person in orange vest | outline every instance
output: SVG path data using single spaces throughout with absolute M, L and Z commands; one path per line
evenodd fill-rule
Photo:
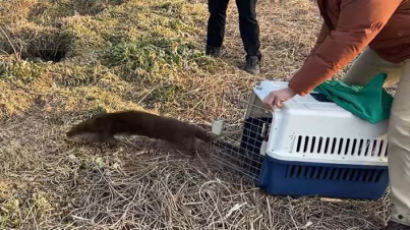
M 364 85 L 373 77 L 381 72 L 387 73 L 388 77 L 385 83 L 386 86 L 397 83 L 397 89 L 392 107 L 389 123 L 388 134 L 389 142 L 388 153 L 392 208 L 390 220 L 384 230 L 410 230 L 410 0 L 317 0 L 321 14 L 325 22 L 318 37 L 316 44 L 302 66 L 290 80 L 287 88 L 272 92 L 264 99 L 264 103 L 273 109 L 277 107 L 281 107 L 283 103 L 298 94 L 302 96 L 308 94 L 319 85 L 330 78 L 360 54 L 349 71 L 344 78 L 344 82 L 351 84 Z
M 239 23 L 241 36 L 246 53 L 246 61 L 245 70 L 252 74 L 260 74 L 260 62 L 261 58 L 259 34 L 259 26 L 256 17 L 256 13 L 255 9 L 257 0 L 236 0 L 236 4 L 239 12 Z M 208 20 L 207 37 L 206 54 L 213 56 L 220 56 L 225 31 L 226 15 L 229 0 L 208 0 L 209 11 L 210 15 Z

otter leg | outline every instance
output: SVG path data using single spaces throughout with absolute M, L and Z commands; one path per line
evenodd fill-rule
M 196 140 L 195 138 L 190 136 L 188 137 L 184 136 L 186 137 L 182 137 L 178 138 L 177 144 L 179 148 L 183 149 L 185 151 L 190 155 L 194 157 L 196 154 Z

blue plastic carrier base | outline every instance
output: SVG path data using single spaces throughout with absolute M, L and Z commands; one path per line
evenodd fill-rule
M 388 169 L 384 166 L 364 166 L 350 165 L 291 162 L 276 160 L 266 155 L 262 168 L 259 180 L 259 186 L 268 193 L 274 195 L 307 196 L 319 196 L 345 198 L 362 199 L 376 200 L 382 197 L 388 185 Z
M 255 167 L 249 167 L 254 170 L 247 169 L 252 173 L 259 173 L 259 186 L 268 193 L 274 195 L 307 196 L 321 196 L 343 198 L 364 199 L 375 200 L 382 197 L 389 183 L 388 170 L 387 166 L 346 165 L 342 164 L 332 164 L 301 162 L 285 161 L 278 160 L 266 155 L 266 156 L 260 155 L 260 148 L 263 138 L 256 134 L 260 133 L 262 124 L 272 122 L 271 118 L 250 118 L 246 118 L 240 149 L 246 152 L 250 160 L 262 163 L 261 170 L 255 170 Z

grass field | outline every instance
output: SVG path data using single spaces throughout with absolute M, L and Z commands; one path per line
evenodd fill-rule
M 336 201 L 312 198 L 273 197 L 225 172 L 213 171 L 198 161 L 182 154 L 163 143 L 140 137 L 122 138 L 116 146 L 85 146 L 66 142 L 65 133 L 70 126 L 100 111 L 116 111 L 132 109 L 141 109 L 195 123 L 209 125 L 213 118 L 238 119 L 243 113 L 238 103 L 256 82 L 265 79 L 285 79 L 299 68 L 313 45 L 321 22 L 316 6 L 310 0 L 259 0 L 257 11 L 260 24 L 263 58 L 261 75 L 253 76 L 243 71 L 244 53 L 239 33 L 235 3 L 231 0 L 223 57 L 216 59 L 204 55 L 205 32 L 208 13 L 206 0 L 1 0 L 0 7 L 0 229 L 324 229 L 376 229 L 384 224 L 388 216 L 388 197 L 378 201 Z

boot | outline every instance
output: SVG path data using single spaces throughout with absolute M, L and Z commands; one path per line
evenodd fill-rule
M 249 73 L 255 75 L 260 73 L 260 61 L 259 57 L 255 56 L 250 56 L 246 58 L 246 63 L 245 70 Z
M 410 230 L 410 226 L 404 225 L 396 222 L 390 221 L 389 221 L 387 226 L 381 229 L 382 230 Z
M 215 47 L 207 46 L 206 51 L 206 55 L 208 55 L 216 57 L 220 57 L 221 55 L 221 47 Z

